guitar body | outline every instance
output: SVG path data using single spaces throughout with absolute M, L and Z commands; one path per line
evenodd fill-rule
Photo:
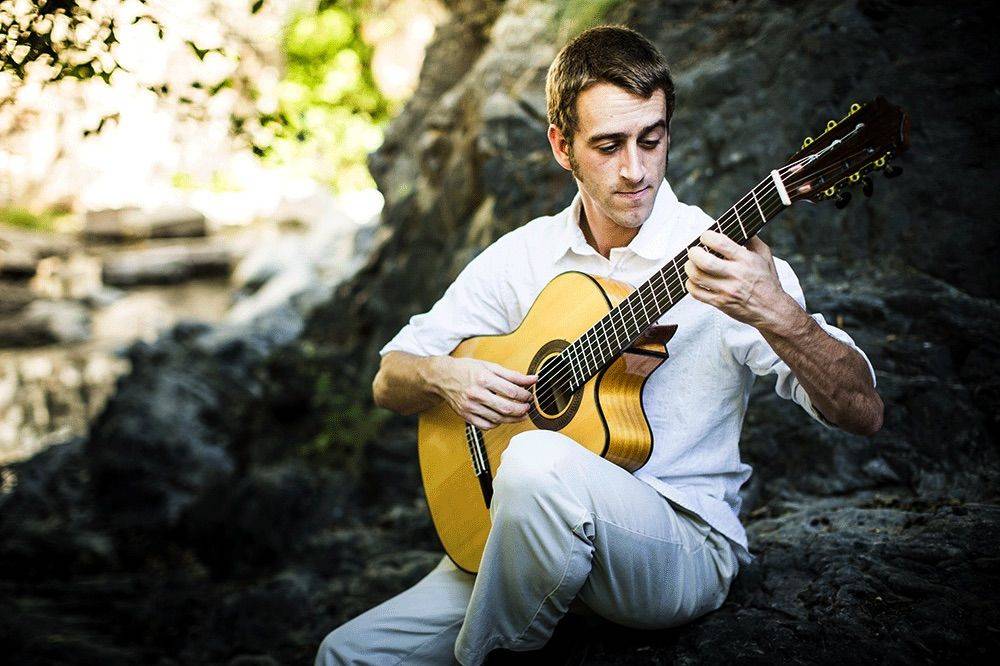
M 500 466 L 500 457 L 513 435 L 537 429 L 557 430 L 597 454 L 632 472 L 647 462 L 653 446 L 652 433 L 642 407 L 641 392 L 646 379 L 667 357 L 665 346 L 661 343 L 631 347 L 565 400 L 555 404 L 540 404 L 536 395 L 532 418 L 481 432 L 493 476 Z M 477 572 L 491 524 L 488 503 L 491 496 L 474 472 L 465 421 L 444 402 L 420 414 L 418 434 L 419 460 L 426 497 L 435 527 L 448 556 L 464 571 Z M 573 271 L 557 275 L 542 291 L 517 329 L 506 335 L 479 336 L 463 340 L 450 355 L 454 357 L 469 357 L 493 362 L 529 375 L 589 329 L 634 289 L 626 284 Z

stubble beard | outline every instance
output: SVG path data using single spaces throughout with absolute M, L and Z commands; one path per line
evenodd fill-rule
M 581 176 L 581 172 L 578 161 L 576 159 L 571 146 L 567 150 L 568 159 L 571 167 L 571 172 L 579 184 L 586 182 Z M 641 220 L 637 223 L 633 224 L 628 218 L 623 218 L 617 215 L 612 218 L 617 225 L 626 228 L 635 228 L 640 227 L 651 212 L 651 208 L 648 214 Z M 613 201 L 614 193 L 611 192 L 609 202 Z M 668 163 L 669 157 L 665 158 Z M 613 209 L 611 206 L 608 207 Z

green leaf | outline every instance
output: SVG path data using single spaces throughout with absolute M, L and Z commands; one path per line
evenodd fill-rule
M 209 95 L 213 96 L 219 93 L 222 89 L 232 87 L 233 82 L 231 78 L 226 78 L 210 88 L 208 90 Z
M 203 61 L 205 56 L 211 49 L 202 49 L 197 46 L 193 41 L 189 40 L 185 40 L 185 43 L 188 45 L 198 58 L 198 59 Z

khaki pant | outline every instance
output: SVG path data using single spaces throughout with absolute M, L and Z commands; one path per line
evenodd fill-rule
M 722 605 L 739 565 L 728 540 L 696 516 L 677 507 L 627 471 L 594 454 L 558 432 L 532 431 L 515 436 L 503 454 L 496 474 L 491 509 L 492 524 L 478 576 L 460 571 L 446 558 L 416 585 L 348 622 L 326 636 L 319 649 L 315 665 L 356 664 L 481 664 L 492 649 L 529 650 L 542 648 L 576 597 L 599 616 L 632 628 L 663 628 L 683 624 Z

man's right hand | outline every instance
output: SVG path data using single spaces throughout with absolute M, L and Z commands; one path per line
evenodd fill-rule
M 437 385 L 438 391 L 454 411 L 467 422 L 483 430 L 488 430 L 502 423 L 513 423 L 524 419 L 532 404 L 532 394 L 528 389 L 537 381 L 538 375 L 525 375 L 492 362 L 475 359 L 443 356 L 441 360 Z

